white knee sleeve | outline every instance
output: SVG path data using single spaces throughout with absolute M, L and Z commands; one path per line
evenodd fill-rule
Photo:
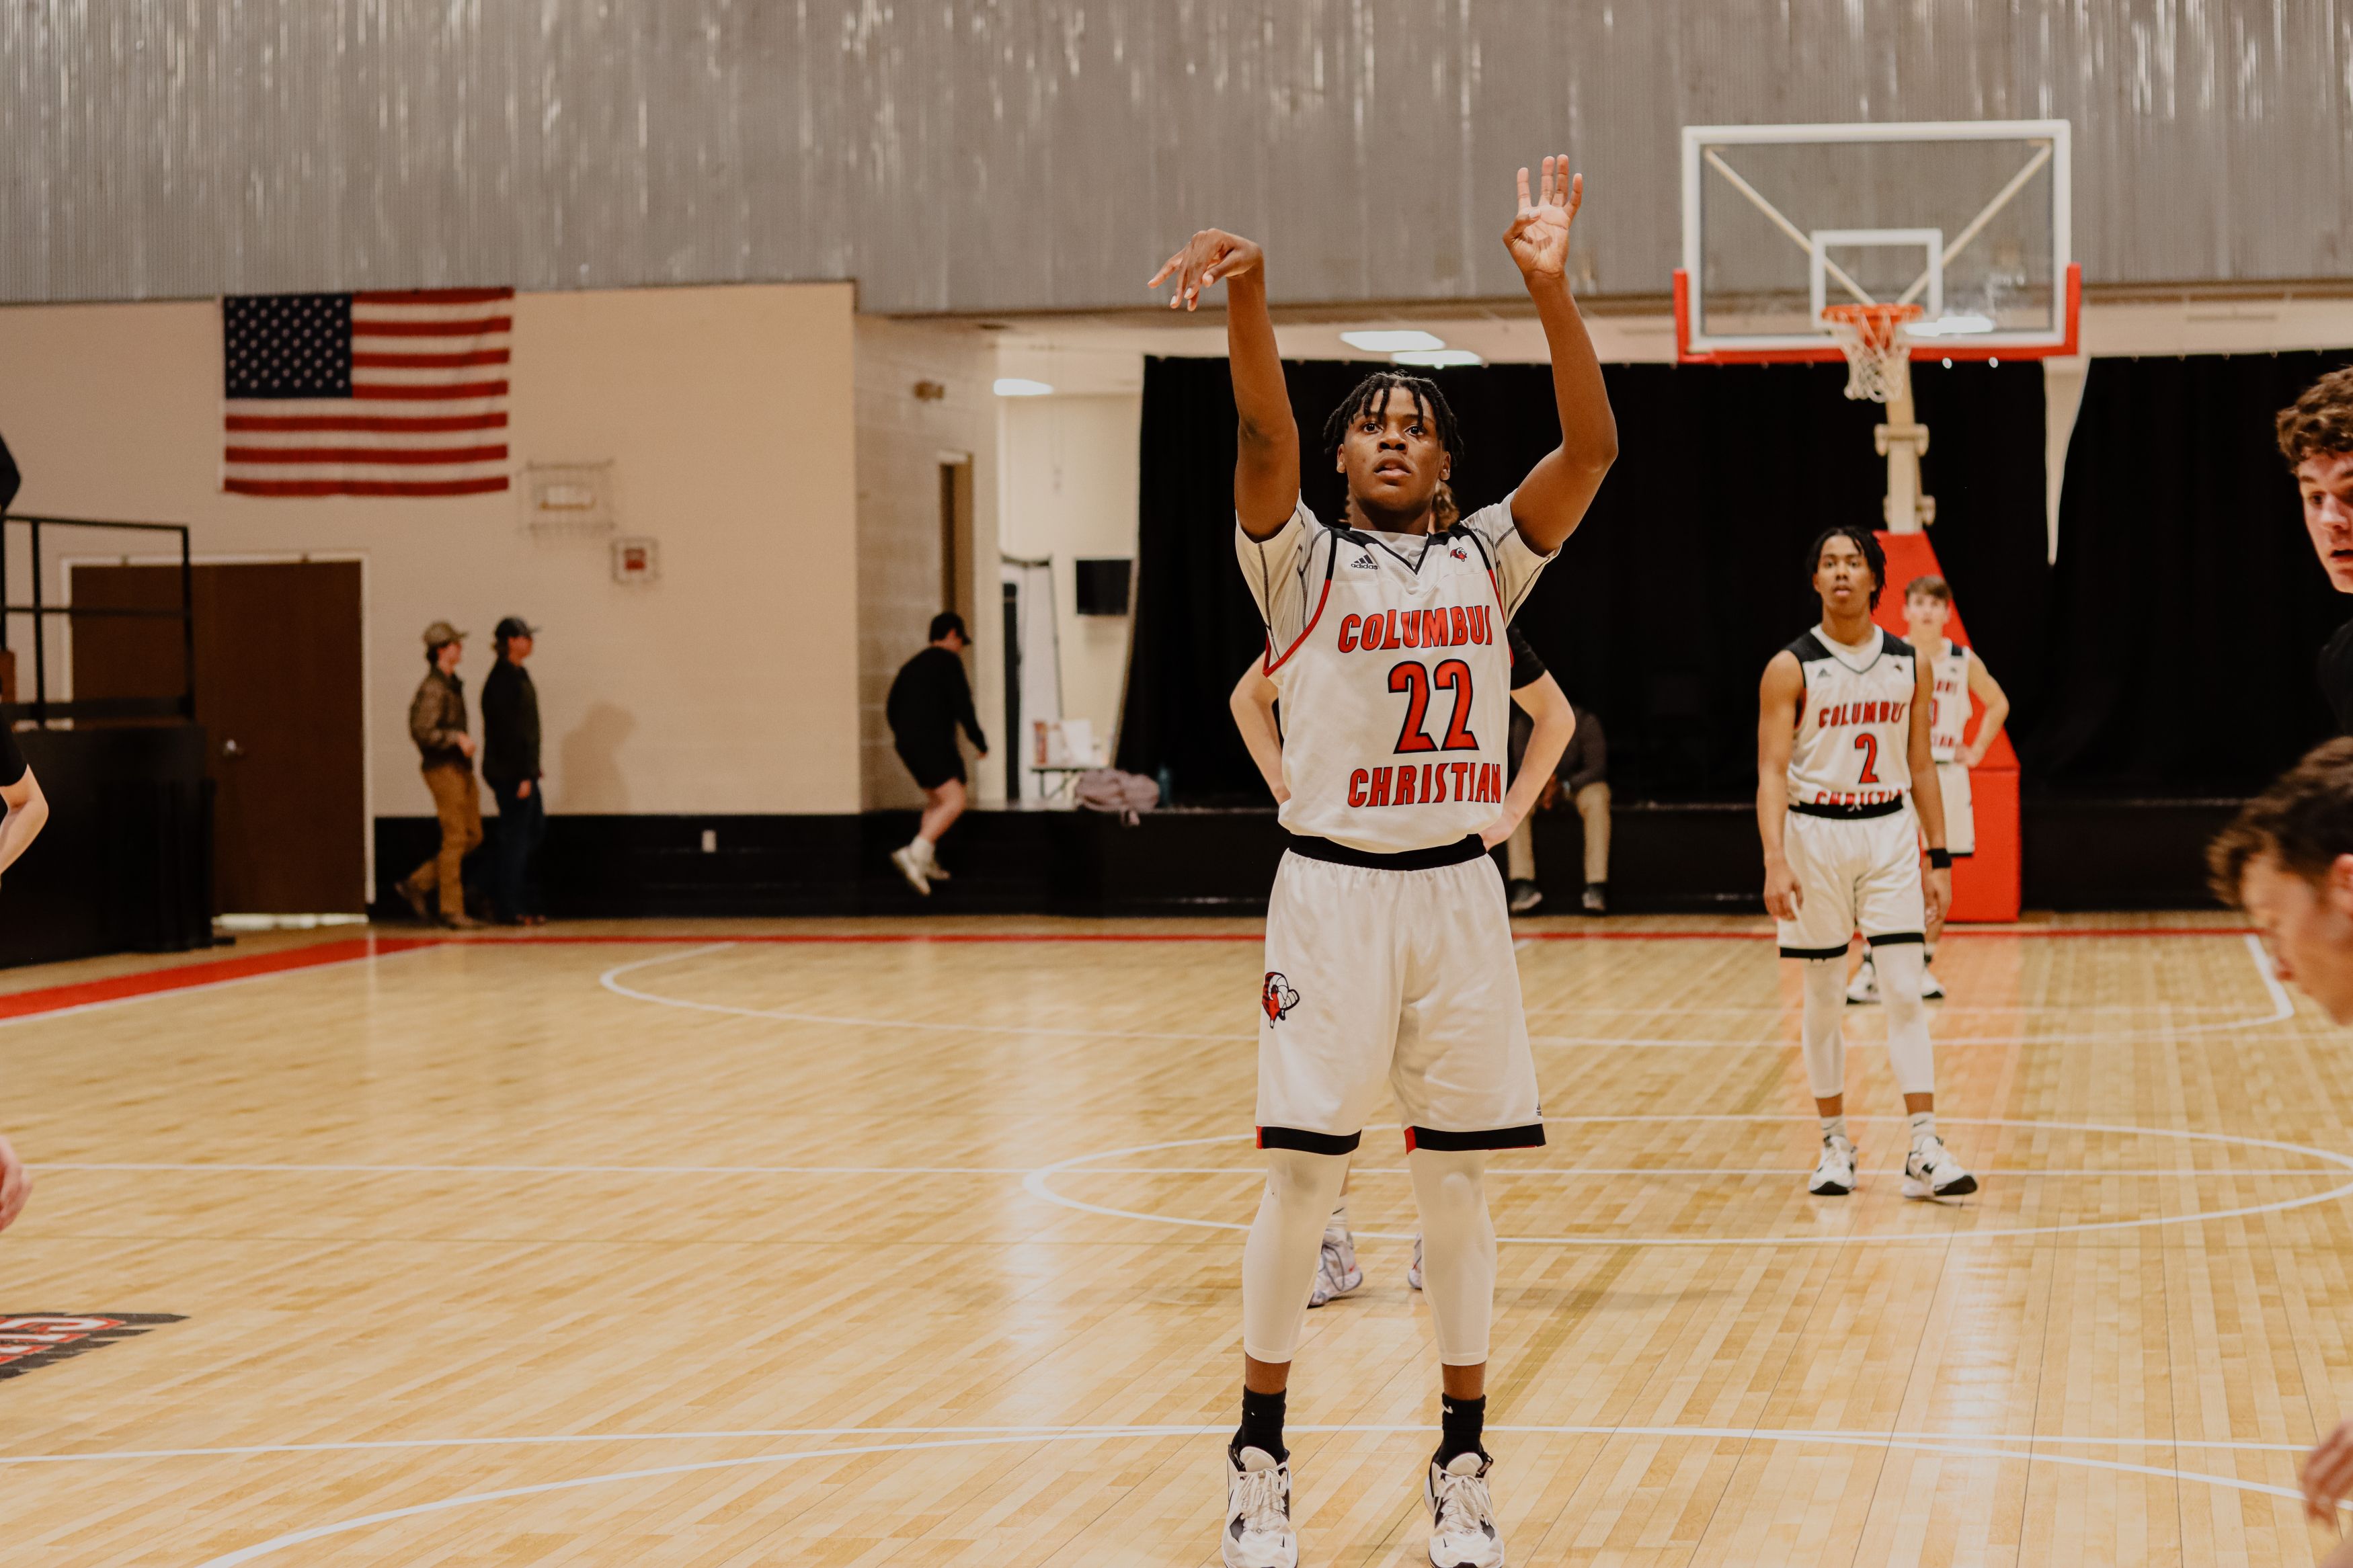
M 1934 1060 L 1926 1007 L 1921 996 L 1924 965 L 1923 949 L 1918 943 L 1891 943 L 1874 950 L 1879 992 L 1886 1013 L 1887 1046 L 1891 1069 L 1900 1091 L 1907 1095 L 1934 1092 Z
M 1475 1366 L 1487 1361 L 1496 1268 L 1495 1237 L 1483 1192 L 1483 1151 L 1446 1152 L 1415 1149 L 1408 1159 L 1422 1225 L 1424 1294 L 1431 1309 L 1441 1364 Z
M 1841 1028 L 1845 1007 L 1845 964 L 1843 953 L 1836 959 L 1803 960 L 1802 1045 L 1812 1093 L 1819 1100 L 1842 1095 L 1844 1083 L 1844 1048 Z M 1883 970 L 1879 983 L 1883 993 L 1888 982 Z
M 1261 1205 L 1248 1236 L 1243 1257 L 1242 1290 L 1245 1353 L 1256 1361 L 1287 1364 L 1293 1358 L 1320 1256 L 1321 1240 L 1348 1167 L 1348 1158 L 1280 1149 L 1265 1150 L 1268 1173 Z

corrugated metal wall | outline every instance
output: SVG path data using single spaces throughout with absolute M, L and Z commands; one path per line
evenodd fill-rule
M 2353 94 L 2353 0 L 13 0 L 0 14 L 0 298 L 17 301 L 492 282 L 529 289 L 854 278 L 870 311 L 963 311 L 1133 305 L 1155 263 L 1194 226 L 1215 222 L 1266 239 L 1280 295 L 1293 300 L 1482 297 L 1517 292 L 1501 246 L 1514 165 L 1565 146 L 1589 175 L 1579 269 L 1601 294 L 1662 293 L 1677 252 L 1676 132 L 1682 123 L 2063 116 L 2076 121 L 2076 251 L 2092 283 L 2315 279 L 2345 271 Z

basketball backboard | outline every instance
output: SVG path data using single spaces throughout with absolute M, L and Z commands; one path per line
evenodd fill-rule
M 2073 352 L 2081 282 L 2070 253 L 2069 121 L 2029 121 L 1684 127 L 1682 150 L 1683 265 L 1674 275 L 1680 357 L 1699 363 L 1837 360 L 1841 353 L 1821 318 L 1825 306 L 1901 302 L 1923 308 L 1907 331 L 1914 358 L 2039 357 Z

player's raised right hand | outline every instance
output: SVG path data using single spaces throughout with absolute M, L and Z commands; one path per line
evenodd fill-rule
M 1231 279 L 1256 271 L 1263 273 L 1263 252 L 1257 243 L 1222 230 L 1206 229 L 1197 232 L 1188 242 L 1166 261 L 1146 286 L 1155 289 L 1173 275 L 1176 282 L 1169 300 L 1170 309 L 1197 310 L 1199 292 L 1219 279 Z
M 1778 920 L 1795 921 L 1803 897 L 1793 871 L 1787 860 L 1767 865 L 1764 900 L 1767 911 Z

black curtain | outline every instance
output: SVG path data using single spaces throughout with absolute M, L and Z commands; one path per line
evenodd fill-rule
M 2274 442 L 2273 416 L 2318 376 L 2353 358 L 2343 352 L 2093 361 L 2065 464 L 2043 699 L 2019 731 L 2028 784 L 2052 791 L 2231 796 L 2252 793 L 2334 728 L 2314 679 L 2316 651 L 2348 615 L 2348 602 L 2332 591 L 2305 533 L 2295 487 Z
M 1613 789 L 1629 799 L 1736 799 L 1753 792 L 1756 686 L 1767 659 L 1818 617 L 1803 562 L 1805 543 L 1831 521 L 1879 521 L 1885 471 L 1871 437 L 1884 410 L 1843 397 L 1843 366 L 1700 367 L 1605 366 L 1622 452 L 1583 526 L 1539 583 L 1518 621 L 1576 701 L 1600 713 L 1609 734 Z M 1231 492 L 1236 417 L 1224 360 L 1148 360 L 1142 416 L 1137 617 L 1118 765 L 1169 776 L 1179 802 L 1264 801 L 1264 791 L 1232 726 L 1226 698 L 1263 634 L 1233 559 Z M 1939 509 L 1933 539 L 1978 645 L 2008 684 L 2037 662 L 2047 585 L 2042 382 L 2039 364 L 1916 368 L 1915 399 L 1933 437 L 1925 473 Z M 1454 463 L 1454 490 L 1465 511 L 1502 498 L 1558 438 L 1549 373 L 1543 365 L 1498 365 L 1434 373 L 1458 416 L 1465 448 Z M 1294 362 L 1284 366 L 1303 447 L 1303 491 L 1320 518 L 1337 516 L 1343 488 L 1321 443 L 1324 418 L 1368 367 L 1346 362 Z

